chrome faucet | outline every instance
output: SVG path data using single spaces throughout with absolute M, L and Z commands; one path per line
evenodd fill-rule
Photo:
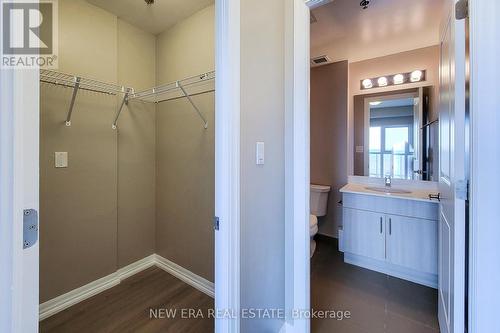
M 392 179 L 390 175 L 386 175 L 385 178 L 385 186 L 387 187 L 391 187 L 392 183 Z

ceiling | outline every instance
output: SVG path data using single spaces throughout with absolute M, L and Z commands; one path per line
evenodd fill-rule
M 214 3 L 214 0 L 156 0 L 154 4 L 148 6 L 144 0 L 86 0 L 90 3 L 116 15 L 122 19 L 141 29 L 156 35 L 166 30 L 186 18 L 192 15 L 198 11 Z
M 335 0 L 331 3 L 317 8 L 312 11 L 317 21 L 311 25 L 311 57 L 326 55 L 333 61 L 347 60 L 354 62 L 439 44 L 439 29 L 444 7 L 444 0 L 372 0 L 367 10 L 362 10 L 357 0 Z

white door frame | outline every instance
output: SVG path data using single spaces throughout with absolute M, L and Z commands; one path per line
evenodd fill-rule
M 500 332 L 500 320 L 497 312 L 500 307 L 500 289 L 498 285 L 498 278 L 500 274 L 500 251 L 498 238 L 500 234 L 499 212 L 500 194 L 500 175 L 497 170 L 500 163 L 500 154 L 498 144 L 500 140 L 500 118 L 499 114 L 500 96 L 498 92 L 498 79 L 500 75 L 500 68 L 497 57 L 500 53 L 499 33 L 500 29 L 500 3 L 496 1 L 469 0 L 470 11 L 471 67 L 471 112 L 471 161 L 470 208 L 469 293 L 469 332 L 475 333 L 486 332 Z
M 304 0 L 286 1 L 285 53 L 285 222 L 285 310 L 288 315 L 283 331 L 298 333 L 310 333 L 310 319 L 305 316 L 294 316 L 293 311 L 310 310 L 310 235 L 309 218 L 310 212 L 309 203 L 310 181 L 310 118 L 309 105 L 310 95 L 309 91 L 310 81 L 310 54 L 309 50 L 310 38 L 310 11 Z
M 39 71 L 35 69 L 0 69 L 0 268 L 0 332 L 38 332 L 39 272 L 39 247 L 38 242 L 27 249 L 23 249 L 23 209 L 34 209 L 39 211 Z M 1 7 L 0 15 L 3 15 Z M 0 43 L 3 43 L 1 35 Z
M 219 229 L 215 233 L 215 307 L 217 311 L 217 317 L 215 323 L 215 332 L 220 333 L 236 333 L 240 331 L 240 177 L 240 0 L 216 0 L 216 77 L 215 146 L 215 214 L 219 219 Z
M 39 209 L 39 74 L 38 70 L 27 70 L 0 70 L 1 81 L 0 130 L 0 173 L 1 177 L 0 188 L 0 266 L 2 270 L 0 278 L 0 332 L 38 332 L 38 311 L 39 247 L 38 242 L 28 249 L 23 250 L 23 209 Z

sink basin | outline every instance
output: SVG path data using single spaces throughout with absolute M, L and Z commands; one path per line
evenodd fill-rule
M 372 191 L 380 192 L 384 193 L 401 194 L 409 194 L 413 192 L 405 190 L 401 189 L 398 189 L 390 187 L 365 187 L 365 189 Z

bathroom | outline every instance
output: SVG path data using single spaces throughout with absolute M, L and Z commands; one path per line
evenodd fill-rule
M 440 152 L 439 142 L 440 124 L 440 30 L 445 1 L 421 1 L 417 2 L 371 1 L 364 2 L 337 0 L 324 2 L 311 11 L 311 37 L 310 162 L 311 195 L 310 199 L 311 265 L 311 308 L 350 311 L 352 319 L 348 321 L 313 319 L 311 323 L 312 332 L 439 332 L 441 320 L 438 315 L 438 277 L 439 180 Z

